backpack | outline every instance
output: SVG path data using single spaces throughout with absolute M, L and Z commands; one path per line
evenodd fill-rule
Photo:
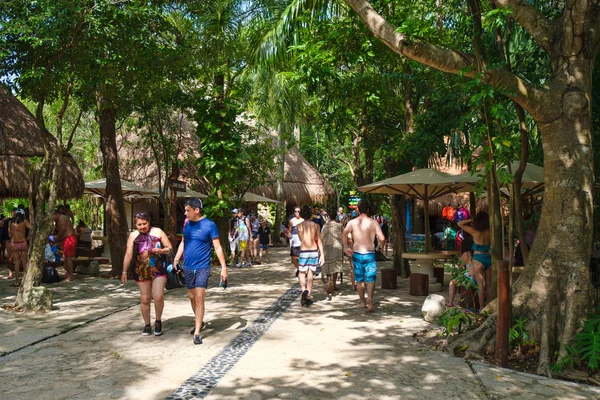
M 60 282 L 60 277 L 54 265 L 46 264 L 44 267 L 42 281 L 44 283 L 53 283 Z
M 167 272 L 167 278 L 166 289 L 169 290 L 184 287 L 186 286 L 186 282 L 184 274 L 182 269 L 178 268 L 171 268 L 171 270 Z

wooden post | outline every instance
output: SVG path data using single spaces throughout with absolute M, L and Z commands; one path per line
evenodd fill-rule
M 170 198 L 169 221 L 169 237 L 174 247 L 176 243 L 177 213 L 177 191 L 172 182 L 177 180 L 179 176 L 179 167 L 177 162 L 173 162 L 171 176 L 169 182 L 169 186 L 171 190 Z
M 429 202 L 428 185 L 424 185 L 424 194 L 423 198 L 424 208 L 424 218 L 425 246 L 425 252 L 428 253 L 432 251 L 431 244 L 429 216 L 428 203 Z
M 509 264 L 507 260 L 502 260 L 497 263 L 498 291 L 497 299 L 498 303 L 497 333 L 496 334 L 496 349 L 495 356 L 497 364 L 502 367 L 508 367 L 509 343 L 508 337 L 510 324 L 510 285 Z

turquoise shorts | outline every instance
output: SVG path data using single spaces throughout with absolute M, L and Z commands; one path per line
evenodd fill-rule
M 377 267 L 376 266 L 376 257 L 375 252 L 364 253 L 360 253 L 354 252 L 352 258 L 353 265 L 354 269 L 354 277 L 356 282 L 375 282 L 376 280 Z

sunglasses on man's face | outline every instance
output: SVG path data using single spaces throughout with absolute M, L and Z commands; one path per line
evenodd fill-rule
M 301 211 L 299 210 L 295 210 L 296 213 L 299 213 Z

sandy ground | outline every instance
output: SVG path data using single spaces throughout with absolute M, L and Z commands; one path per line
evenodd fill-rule
M 219 267 L 213 270 L 206 302 L 206 328 L 203 332 L 204 344 L 195 346 L 189 333 L 194 321 L 185 288 L 167 292 L 163 321 L 165 333 L 159 337 L 141 337 L 143 323 L 139 309 L 139 294 L 134 282 L 123 286 L 116 280 L 78 275 L 74 282 L 49 285 L 53 293 L 55 309 L 49 313 L 21 313 L 0 309 L 0 399 L 164 399 L 183 385 L 214 357 L 228 355 L 228 345 L 241 333 L 257 324 L 258 317 L 297 282 L 285 249 L 275 249 L 271 263 L 244 269 L 230 268 L 229 289 L 217 288 Z M 299 298 L 277 318 L 224 375 L 206 397 L 213 399 L 352 399 L 525 398 L 600 398 L 600 389 L 510 371 L 479 363 L 471 363 L 413 341 L 412 333 L 432 326 L 421 318 L 420 308 L 425 298 L 408 295 L 408 281 L 399 278 L 399 290 L 376 290 L 376 312 L 372 315 L 358 308 L 358 298 L 347 277 L 339 291 L 329 297 L 320 279 L 315 281 L 314 305 L 301 308 Z M 17 289 L 9 286 L 12 281 L 0 279 L 0 303 L 4 305 L 13 303 Z

